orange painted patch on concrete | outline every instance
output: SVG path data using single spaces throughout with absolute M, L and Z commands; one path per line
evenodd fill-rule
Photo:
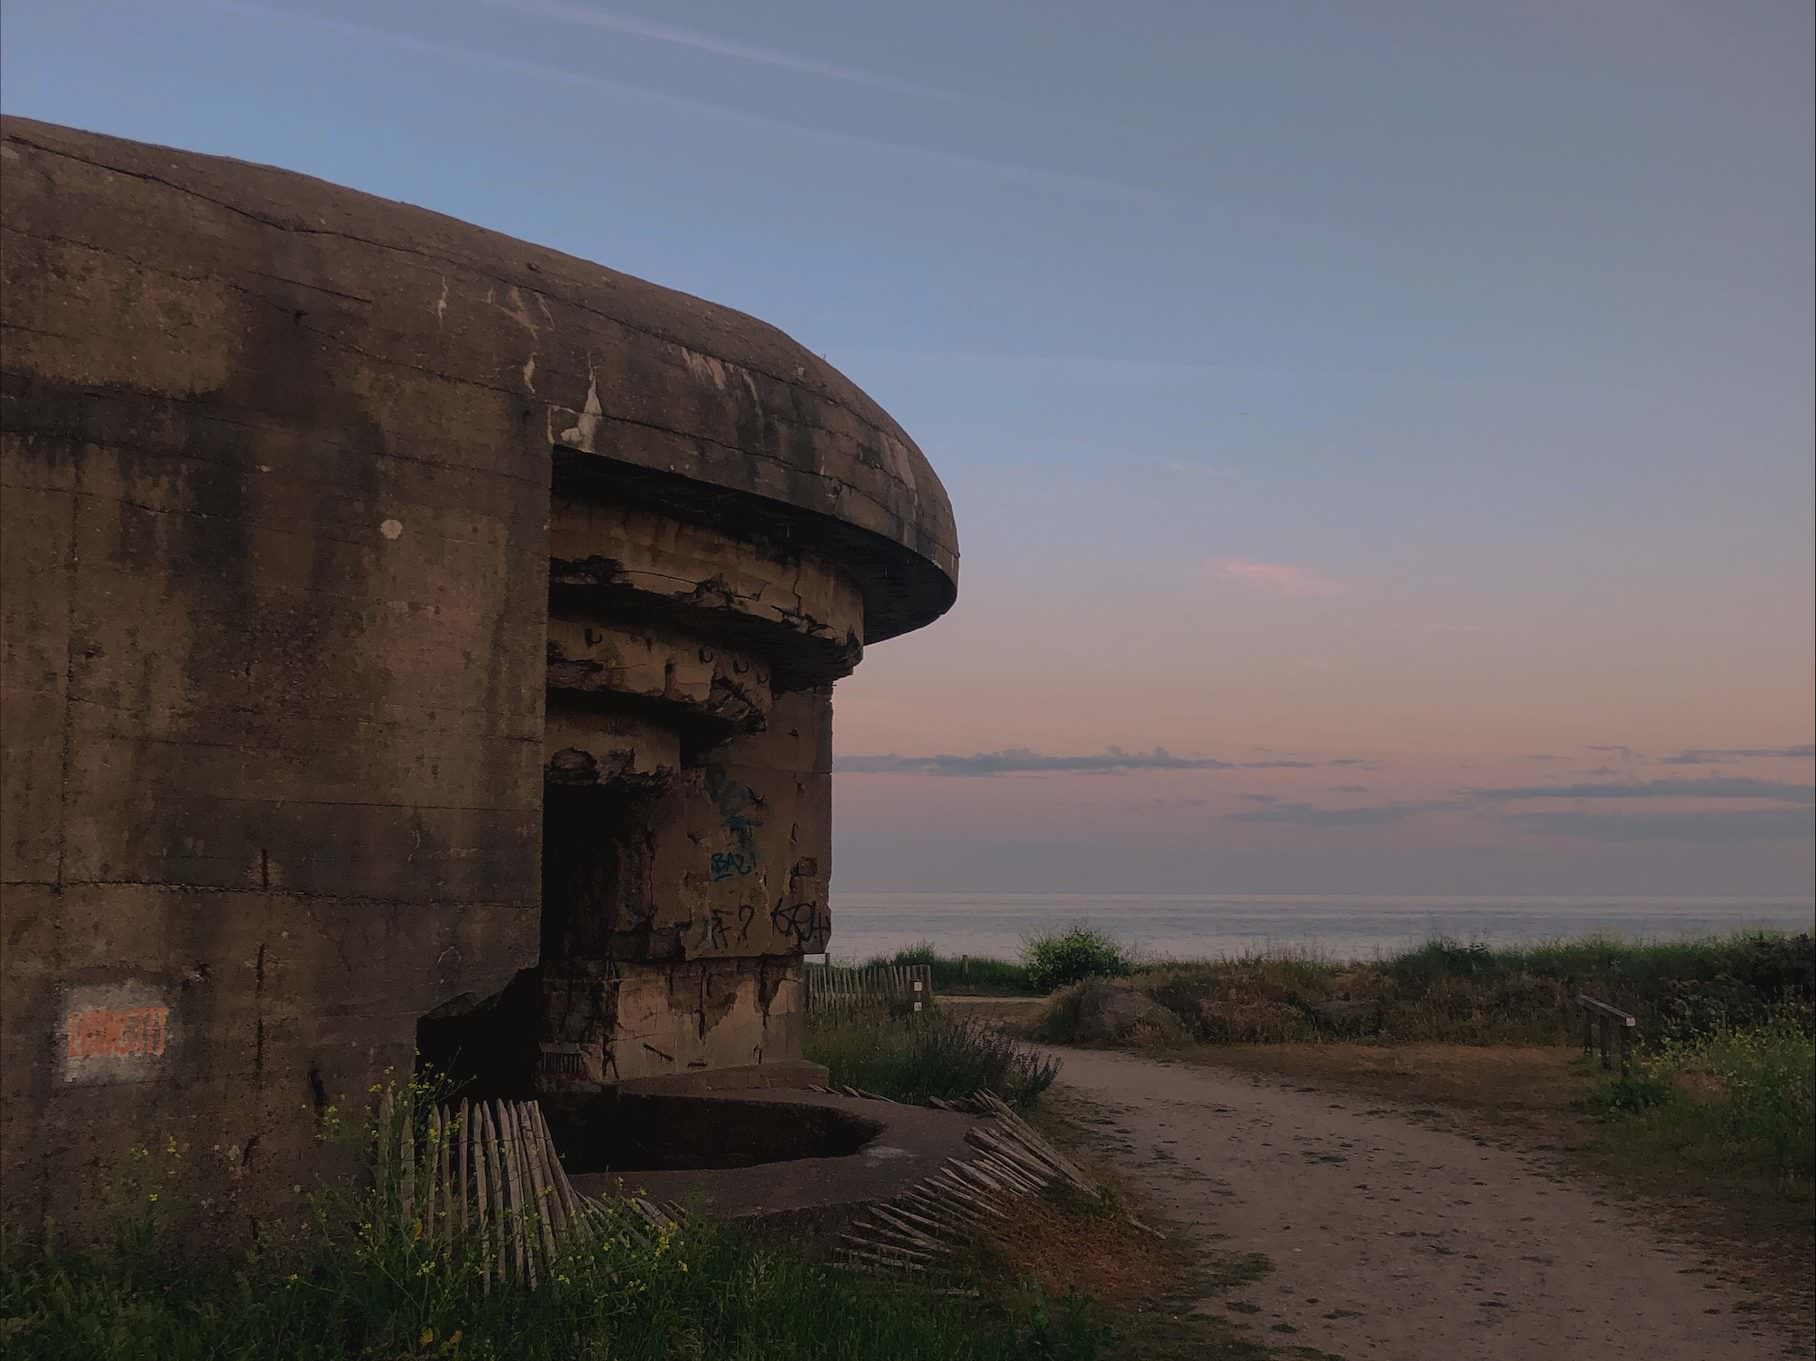
M 169 1009 L 165 1007 L 139 1007 L 120 1009 L 98 1009 L 75 1013 L 69 1019 L 67 1056 L 71 1059 L 158 1057 L 164 1054 L 167 1042 Z

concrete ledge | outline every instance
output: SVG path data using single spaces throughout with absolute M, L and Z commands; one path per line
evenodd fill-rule
M 775 1090 L 764 1093 L 761 1104 L 800 1104 L 849 1113 L 882 1126 L 857 1152 L 842 1157 L 812 1157 L 734 1168 L 582 1174 L 571 1178 L 577 1190 L 589 1196 L 631 1192 L 720 1218 L 747 1221 L 786 1235 L 797 1245 L 829 1245 L 856 1217 L 875 1204 L 888 1201 L 935 1172 L 950 1158 L 968 1160 L 973 1152 L 964 1140 L 965 1132 L 980 1121 L 977 1116 L 907 1105 L 799 1091 Z M 716 1118 L 708 1103 L 729 1101 L 726 1096 L 700 1095 L 703 1119 Z

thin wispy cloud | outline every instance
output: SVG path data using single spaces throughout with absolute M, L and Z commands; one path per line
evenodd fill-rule
M 959 92 L 851 65 L 820 60 L 811 56 L 739 41 L 712 33 L 657 22 L 589 5 L 556 0 L 485 0 L 493 6 L 532 19 L 544 19 L 633 37 L 800 75 L 836 81 L 882 91 L 950 102 L 966 100 Z
M 1614 757 L 1623 763 L 1631 763 L 1635 758 L 1636 753 L 1631 747 L 1623 745 L 1590 745 L 1586 749 L 1591 752 Z
M 1630 800 L 1698 798 L 1767 801 L 1791 806 L 1777 808 L 1707 811 L 1674 810 L 1621 815 L 1584 809 L 1503 812 L 1505 822 L 1522 830 L 1604 841 L 1671 840 L 1713 842 L 1809 837 L 1816 821 L 1809 809 L 1816 801 L 1816 788 L 1785 782 L 1732 778 L 1709 778 L 1522 786 L 1462 790 L 1457 797 L 1333 808 L 1267 796 L 1241 795 L 1242 800 L 1258 806 L 1224 814 L 1225 823 L 1291 826 L 1312 829 L 1386 826 L 1424 815 L 1443 812 L 1487 812 L 1496 804 L 1546 800 Z M 1366 793 L 1364 786 L 1338 786 L 1332 793 Z
M 1672 766 L 1696 766 L 1748 760 L 1782 759 L 1801 760 L 1816 759 L 1816 745 L 1803 744 L 1776 748 L 1736 748 L 1687 750 L 1671 756 L 1659 758 L 1657 764 Z
M 841 757 L 835 759 L 834 772 L 857 774 L 902 774 L 980 777 L 1019 774 L 1124 774 L 1138 771 L 1217 770 L 1233 768 L 1233 763 L 1215 759 L 1176 756 L 1159 747 L 1150 752 L 1126 752 L 1114 746 L 1096 755 L 1044 755 L 1023 747 L 965 755 L 947 754 L 919 757 L 890 754 Z
M 1665 841 L 1708 844 L 1727 844 L 1757 841 L 1809 841 L 1816 833 L 1816 820 L 1807 812 L 1793 807 L 1747 810 L 1725 810 L 1703 813 L 1682 811 L 1617 814 L 1574 810 L 1517 813 L 1506 820 L 1530 832 L 1604 842 Z
M 1342 594 L 1347 589 L 1344 584 L 1306 568 L 1293 565 L 1234 558 L 1222 558 L 1213 560 L 1212 570 L 1219 578 L 1284 596 L 1299 598 L 1328 597 Z
M 1100 754 L 1047 755 L 1022 747 L 965 755 L 903 756 L 895 754 L 841 756 L 835 759 L 836 772 L 864 774 L 985 775 L 1036 773 L 1116 774 L 1152 770 L 1306 770 L 1326 768 L 1375 768 L 1375 762 L 1364 758 L 1343 758 L 1326 761 L 1286 758 L 1236 762 L 1216 758 L 1176 756 L 1160 746 L 1149 752 L 1130 752 L 1113 745 Z
M 1678 799 L 1759 800 L 1796 804 L 1816 804 L 1816 786 L 1758 779 L 1710 777 L 1698 779 L 1666 779 L 1643 781 L 1580 783 L 1473 789 L 1464 791 L 1467 797 L 1499 801 L 1556 799 L 1623 800 L 1674 798 Z
M 381 43 L 422 56 L 455 61 L 527 76 L 538 82 L 553 82 L 751 129 L 759 129 L 824 145 L 855 149 L 960 172 L 1005 183 L 1112 198 L 1119 203 L 1168 201 L 1171 196 L 1163 191 L 1084 174 L 974 156 L 777 119 L 714 102 L 662 92 L 636 84 L 578 72 L 494 51 L 485 51 L 301 11 L 289 11 L 248 0 L 196 0 L 205 8 L 241 17 L 252 13 L 266 19 L 315 27 Z
M 1270 806 L 1227 814 L 1222 820 L 1230 823 L 1273 824 L 1318 828 L 1364 827 L 1387 825 L 1425 814 L 1454 809 L 1458 805 L 1452 800 L 1400 802 L 1344 808 L 1321 807 L 1299 802 L 1278 802 Z

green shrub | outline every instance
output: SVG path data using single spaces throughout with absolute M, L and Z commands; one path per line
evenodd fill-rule
M 1632 1075 L 1606 1085 L 1593 1102 L 1606 1115 L 1637 1115 L 1643 1119 L 1645 1136 L 1667 1144 L 1714 1172 L 1774 1177 L 1807 1188 L 1816 1169 L 1816 1039 L 1811 1036 L 1809 1007 L 1795 1004 L 1781 1008 L 1762 1025 L 1719 1027 L 1699 1037 L 1674 1039 L 1641 1056 Z
M 955 1020 L 937 1011 L 900 1019 L 872 1013 L 813 1019 L 804 1048 L 805 1058 L 827 1065 L 833 1081 L 905 1102 L 924 1103 L 930 1098 L 957 1099 L 987 1087 L 1014 1105 L 1028 1105 L 1050 1086 L 1058 1070 L 1058 1062 L 1040 1055 L 1002 1033 L 974 1022 Z
M 1060 932 L 1029 936 L 1024 940 L 1021 958 L 1030 986 L 1037 992 L 1046 993 L 1094 977 L 1115 977 L 1129 974 L 1134 970 L 1135 962 L 1130 952 L 1108 934 L 1080 922 Z
M 1805 1023 L 1780 1018 L 1762 1026 L 1718 1031 L 1693 1052 L 1691 1060 L 1721 1083 L 1725 1095 L 1719 1106 L 1719 1122 L 1728 1143 L 1762 1167 L 1786 1176 L 1811 1177 L 1816 1164 L 1816 1047 Z

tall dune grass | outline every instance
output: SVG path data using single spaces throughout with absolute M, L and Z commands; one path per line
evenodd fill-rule
M 813 1018 L 803 1050 L 806 1058 L 826 1065 L 833 1081 L 907 1103 L 925 1103 L 931 1098 L 958 1099 L 987 1087 L 1012 1104 L 1025 1107 L 1035 1101 L 1052 1083 L 1060 1066 L 993 1028 L 935 1013 L 907 1017 L 861 1013 Z

